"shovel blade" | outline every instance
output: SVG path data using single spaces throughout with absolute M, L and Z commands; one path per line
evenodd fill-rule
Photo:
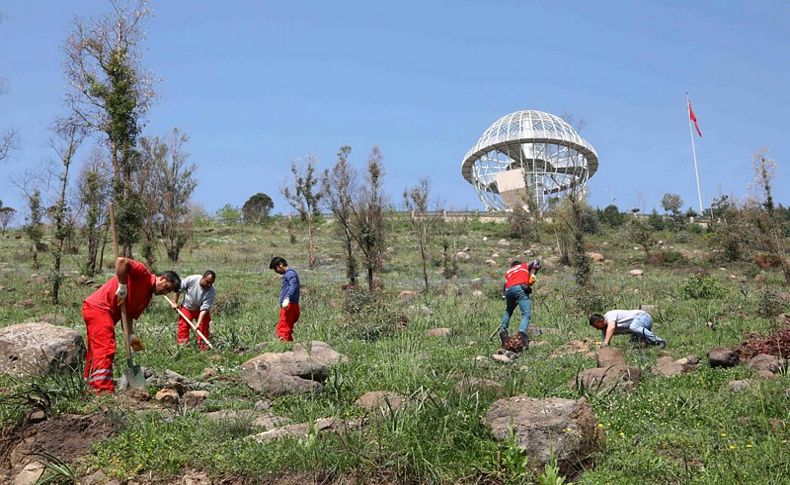
M 147 390 L 147 383 L 144 376 L 142 369 L 138 365 L 129 364 L 125 370 L 125 376 L 130 389 L 136 389 Z

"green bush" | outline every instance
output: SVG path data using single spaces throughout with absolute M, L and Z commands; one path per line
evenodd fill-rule
M 691 275 L 682 287 L 681 292 L 684 298 L 689 299 L 717 299 L 721 298 L 725 295 L 725 291 L 717 282 L 713 277 L 706 275 Z

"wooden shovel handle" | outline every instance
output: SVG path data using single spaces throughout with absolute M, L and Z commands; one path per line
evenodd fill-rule
M 180 308 L 174 308 L 177 312 L 190 326 L 203 341 L 213 350 L 215 350 L 213 346 L 205 336 L 199 329 L 196 324 L 181 311 Z M 172 306 L 173 301 L 166 295 L 162 295 Z
M 121 316 L 127 360 L 131 361 L 131 355 L 130 332 L 127 312 L 126 309 L 125 302 L 121 302 L 120 306 L 121 312 Z M 119 256 L 119 247 L 117 238 L 113 204 L 109 203 L 109 212 L 113 242 L 114 252 L 116 260 Z

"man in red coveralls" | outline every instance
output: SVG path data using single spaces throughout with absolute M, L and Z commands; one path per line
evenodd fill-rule
M 143 350 L 142 342 L 133 334 L 133 319 L 137 319 L 148 306 L 153 295 L 163 295 L 180 289 L 180 277 L 174 271 L 167 271 L 153 275 L 145 265 L 129 258 L 119 257 L 116 261 L 116 275 L 83 301 L 82 311 L 87 330 L 87 349 L 84 376 L 96 394 L 114 392 L 113 369 L 113 361 L 116 349 L 114 326 L 121 318 L 121 302 L 125 303 L 128 320 L 131 346 L 136 351 Z

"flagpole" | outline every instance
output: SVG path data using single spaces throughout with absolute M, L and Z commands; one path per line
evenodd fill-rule
M 696 184 L 698 195 L 698 200 L 700 212 L 699 213 L 701 218 L 704 214 L 701 195 L 699 176 L 698 173 L 698 167 L 695 146 L 691 121 L 691 115 L 690 100 L 687 92 L 686 94 L 687 100 L 687 115 L 690 133 L 691 144 L 695 175 L 696 179 Z

